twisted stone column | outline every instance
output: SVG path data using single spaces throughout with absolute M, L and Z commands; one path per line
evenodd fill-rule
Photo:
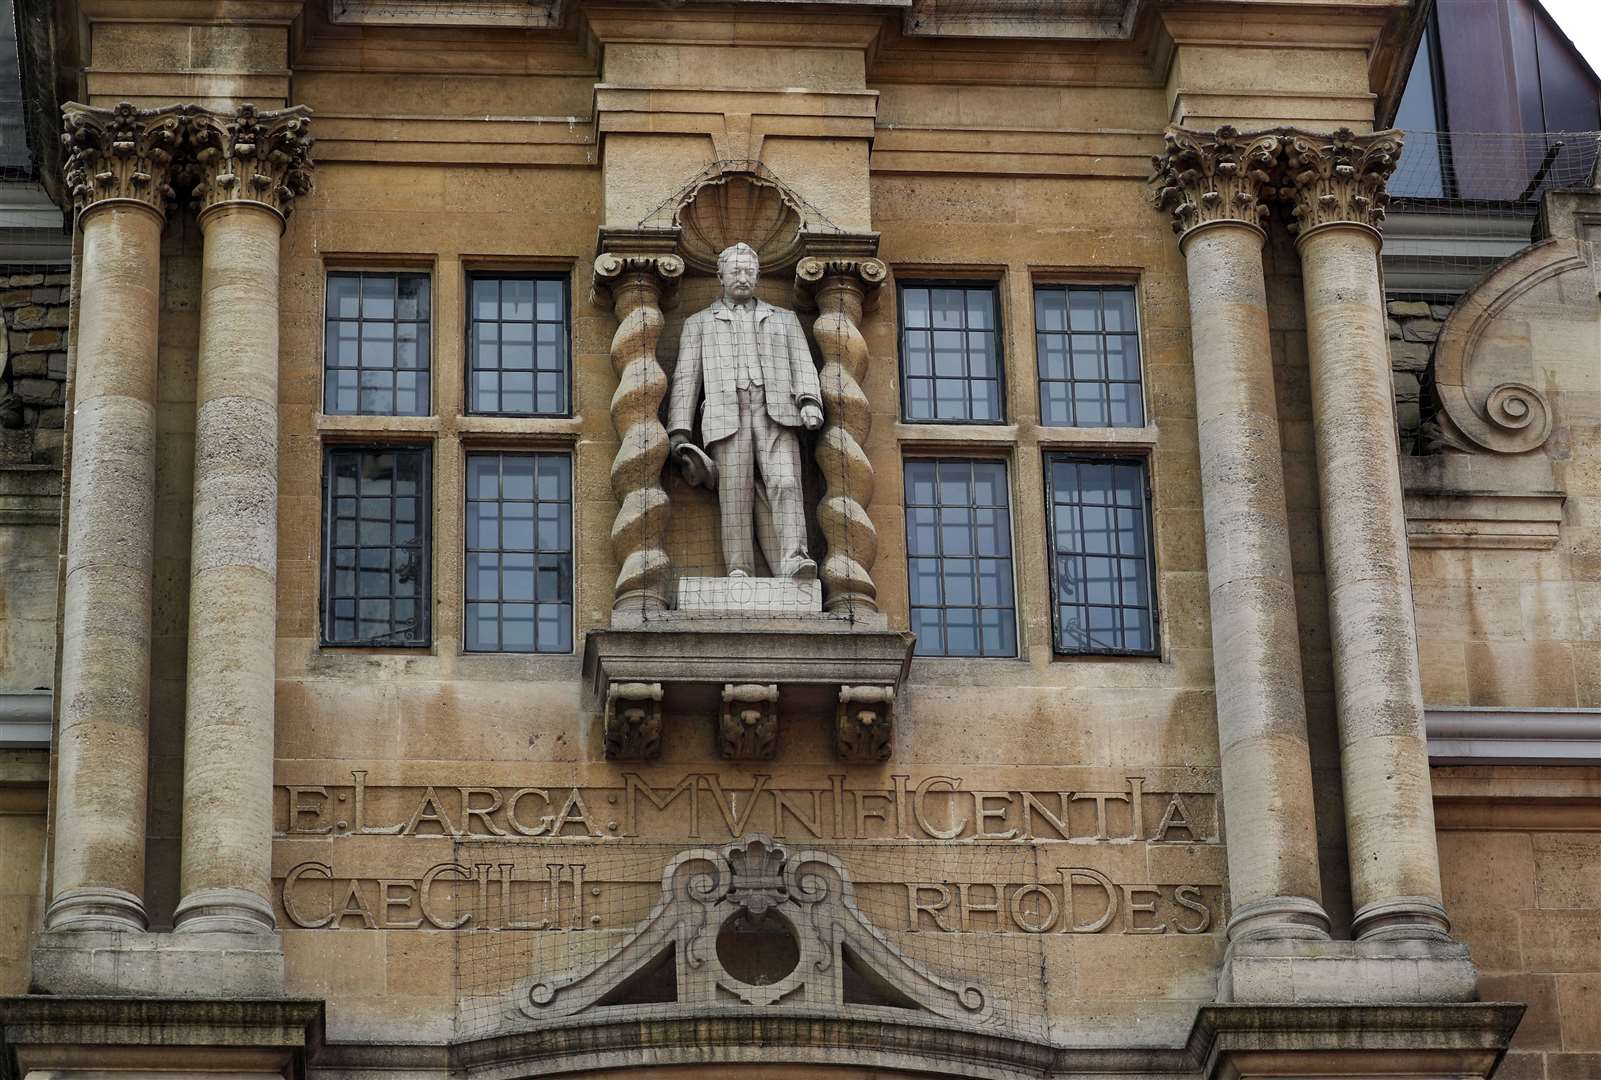
M 886 264 L 875 258 L 806 258 L 797 264 L 797 283 L 814 296 L 819 311 L 812 330 L 824 360 L 819 375 L 826 420 L 814 452 L 826 485 L 816 513 L 828 547 L 820 569 L 826 610 L 849 613 L 877 612 L 876 591 L 871 575 L 878 546 L 876 531 L 866 511 L 873 494 L 874 472 L 863 446 L 871 427 L 871 406 L 861 386 L 869 361 L 867 346 L 860 329 L 865 299 L 887 278 Z
M 161 231 L 173 192 L 169 180 L 172 162 L 188 125 L 188 107 L 140 110 L 124 103 L 108 110 L 71 103 L 64 107 L 65 178 L 83 234 L 64 591 L 51 902 L 44 917 L 47 929 L 144 930 L 148 923 L 143 900 L 147 787 L 157 332 Z
M 668 383 L 655 351 L 664 326 L 661 304 L 664 293 L 675 285 L 684 272 L 684 260 L 673 254 L 654 252 L 639 254 L 608 252 L 598 256 L 594 267 L 597 292 L 609 293 L 618 323 L 609 354 L 619 383 L 611 401 L 611 415 L 621 443 L 611 469 L 612 488 L 619 505 L 611 533 L 612 548 L 620 567 L 614 593 L 613 611 L 657 612 L 667 607 L 666 580 L 672 568 L 664 545 L 670 506 L 661 479 L 670 444 L 659 414 Z
M 1267 207 L 1257 200 L 1269 192 L 1280 139 L 1274 134 L 1242 135 L 1229 126 L 1210 133 L 1170 128 L 1152 180 L 1158 207 L 1171 213 L 1187 263 L 1217 708 L 1232 910 L 1228 931 L 1231 942 L 1263 938 L 1329 938 L 1329 922 L 1321 903 L 1311 774 L 1261 248 Z
M 196 189 L 203 240 L 201 323 L 198 365 L 180 898 L 174 916 L 177 931 L 269 931 L 275 926 L 270 896 L 274 733 L 279 296 L 279 240 L 294 197 L 310 191 L 309 111 L 303 107 L 263 113 L 246 104 L 233 115 L 199 114 L 193 138 L 202 179 Z
M 1354 915 L 1353 930 L 1358 938 L 1410 937 L 1445 938 L 1449 925 L 1442 905 L 1406 536 L 1393 413 L 1390 369 L 1378 262 L 1387 183 L 1401 149 L 1398 131 L 1359 135 L 1343 129 L 1330 135 L 1287 132 L 1285 194 L 1293 198 L 1303 272 L 1314 417 Z

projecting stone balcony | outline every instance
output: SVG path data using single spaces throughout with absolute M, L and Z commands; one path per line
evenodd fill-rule
M 664 611 L 635 625 L 590 632 L 585 643 L 583 671 L 594 704 L 604 717 L 606 756 L 610 759 L 651 759 L 660 754 L 664 714 L 686 722 L 698 715 L 713 716 L 720 753 L 727 759 L 768 760 L 778 755 L 781 724 L 813 723 L 821 715 L 831 723 L 834 752 L 846 761 L 878 762 L 888 758 L 893 741 L 893 708 L 909 665 L 915 638 L 905 631 L 885 629 L 881 615 L 869 622 L 828 613 L 802 612 L 732 618 L 715 611 Z

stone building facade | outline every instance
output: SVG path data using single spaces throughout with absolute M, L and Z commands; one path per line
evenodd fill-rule
M 1385 308 L 1378 253 L 1399 134 L 1387 129 L 1425 12 L 1412 3 L 867 0 L 831 4 L 230 0 L 227 4 L 75 2 L 55 13 L 50 81 L 62 107 L 61 195 L 75 221 L 53 745 L 4 774 L 4 893 L 32 900 L 1 926 L 0 1076 L 516 1077 L 546 1075 L 1365 1077 L 1580 1077 L 1596 1065 L 1596 718 L 1601 707 L 1601 385 L 1594 191 L 1548 195 L 1540 236 L 1443 315 Z M 811 561 L 729 576 L 717 513 L 743 466 L 702 417 L 683 450 L 663 406 L 692 361 L 753 439 L 798 440 L 800 476 L 761 456 L 756 521 L 799 491 Z M 1427 329 L 1434 410 L 1403 418 L 1429 453 L 1399 453 L 1393 363 Z M 809 357 L 787 397 L 768 363 L 793 310 Z M 728 282 L 740 243 L 761 263 L 750 306 Z

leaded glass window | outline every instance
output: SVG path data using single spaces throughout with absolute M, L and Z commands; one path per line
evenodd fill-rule
M 939 459 L 909 459 L 905 464 L 905 495 L 911 623 L 918 655 L 1010 657 L 1017 653 L 1012 544 L 1006 464 L 997 460 Z
M 573 546 L 571 458 L 563 453 L 470 453 L 467 457 L 465 584 L 466 594 L 465 647 L 468 651 L 565 653 L 573 649 Z
M 1054 426 L 1139 427 L 1145 423 L 1135 292 L 1130 286 L 1042 285 L 1035 288 L 1035 320 L 1041 423 Z
M 326 452 L 322 601 L 324 642 L 329 645 L 428 646 L 431 598 L 429 450 L 421 447 L 333 447 Z
M 341 272 L 329 273 L 326 293 L 324 410 L 325 414 L 422 416 L 430 414 L 430 282 L 427 273 Z
M 1046 457 L 1049 538 L 1051 551 L 1053 611 L 1056 650 L 1060 653 L 1117 653 L 1154 654 L 1157 650 L 1152 550 L 1146 464 L 1143 460 L 1055 454 Z
M 991 285 L 905 285 L 900 288 L 899 299 L 903 415 L 907 421 L 949 423 L 998 423 L 1004 421 L 1002 368 L 996 289 Z
M 470 285 L 469 370 L 469 411 L 475 413 L 529 416 L 563 416 L 571 413 L 567 284 L 565 278 L 521 276 L 473 276 Z

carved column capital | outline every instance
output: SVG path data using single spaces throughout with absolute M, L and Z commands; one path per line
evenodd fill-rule
M 1359 135 L 1344 127 L 1327 134 L 1288 129 L 1283 136 L 1286 165 L 1281 196 L 1291 205 L 1295 220 L 1294 230 L 1302 236 L 1318 226 L 1340 223 L 1363 225 L 1376 231 L 1381 229 L 1389 199 L 1385 184 L 1397 165 L 1402 147 L 1402 132 L 1391 130 Z
M 61 138 L 66 156 L 64 180 L 78 215 L 95 205 L 115 201 L 134 202 L 148 207 L 163 217 L 176 195 L 171 181 L 173 164 L 193 122 L 194 106 L 182 104 L 142 110 L 125 101 L 107 109 L 72 102 L 63 106 L 63 129 Z
M 598 256 L 594 265 L 595 282 L 598 288 L 609 288 L 632 275 L 643 275 L 656 279 L 657 286 L 664 291 L 675 286 L 681 279 L 685 270 L 684 260 L 675 254 L 655 253 L 606 252 Z
M 1150 179 L 1155 207 L 1171 214 L 1173 230 L 1182 237 L 1197 227 L 1221 221 L 1233 221 L 1261 227 L 1269 212 L 1267 198 L 1273 194 L 1273 176 L 1281 148 L 1281 136 L 1275 132 L 1242 133 L 1228 124 L 1209 132 L 1170 126 L 1164 134 L 1165 152 L 1152 158 L 1153 173 Z
M 312 191 L 312 175 L 310 110 L 304 106 L 263 112 L 247 102 L 229 114 L 201 109 L 194 114 L 191 138 L 198 177 L 192 193 L 199 214 L 226 204 L 253 203 L 262 205 L 287 218 L 295 198 Z
M 864 292 L 874 290 L 887 280 L 888 268 L 884 261 L 871 257 L 824 257 L 808 256 L 800 260 L 796 267 L 797 286 L 806 292 L 814 294 L 833 278 L 842 278 L 860 285 Z

